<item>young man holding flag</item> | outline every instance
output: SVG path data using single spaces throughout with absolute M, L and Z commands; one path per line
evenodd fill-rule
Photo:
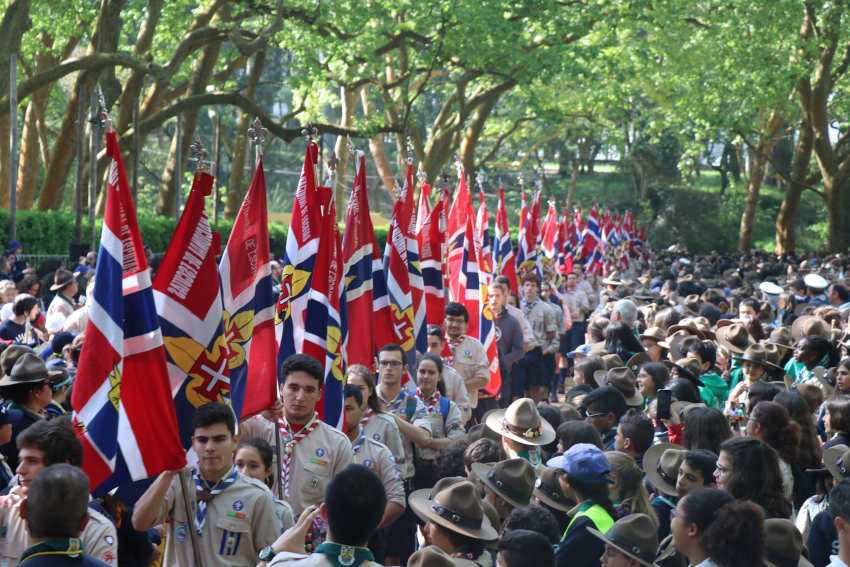
M 507 407 L 511 401 L 511 385 L 510 377 L 514 364 L 522 358 L 524 353 L 523 346 L 523 334 L 521 325 L 505 308 L 508 292 L 508 287 L 501 283 L 495 282 L 490 285 L 488 303 L 498 329 L 498 349 L 502 383 L 500 395 L 500 407 Z
M 280 533 L 281 527 L 274 510 L 272 494 L 262 482 L 239 474 L 233 462 L 236 447 L 235 420 L 232 409 L 221 403 L 211 403 L 198 408 L 194 416 L 192 446 L 200 460 L 188 483 L 179 470 L 162 472 L 137 503 L 132 516 L 133 527 L 141 532 L 167 521 L 167 531 L 163 565 L 246 566 L 255 566 L 262 550 L 273 543 Z

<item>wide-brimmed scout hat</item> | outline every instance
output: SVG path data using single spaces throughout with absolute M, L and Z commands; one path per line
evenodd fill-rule
M 662 443 L 651 446 L 644 454 L 643 467 L 647 478 L 658 491 L 671 496 L 677 496 L 676 486 L 678 478 L 678 472 L 686 454 L 687 450 L 678 445 L 667 443 Z
M 718 322 L 716 333 L 716 339 L 717 343 L 734 353 L 743 354 L 748 347 L 754 343 L 754 341 L 747 330 L 746 326 L 740 323 L 731 323 L 720 326 L 720 322 Z
M 62 289 L 68 285 L 74 282 L 79 273 L 60 268 L 54 274 L 54 282 L 49 291 L 57 291 Z
M 472 463 L 471 468 L 479 480 L 487 487 L 508 503 L 516 507 L 524 507 L 529 505 L 534 488 L 536 477 L 533 467 L 525 459 L 515 458 L 494 463 Z
M 432 489 L 423 489 L 412 492 L 409 497 L 409 503 L 414 513 L 425 522 L 432 522 L 449 530 L 471 538 L 487 541 L 497 540 L 499 534 L 485 514 L 476 488 L 470 481 L 461 481 L 432 494 Z
M 759 344 L 754 344 L 746 349 L 746 351 L 741 355 L 734 359 L 740 362 L 749 362 L 763 366 L 766 369 L 782 370 L 782 368 L 774 363 L 770 362 L 768 355 L 763 346 Z
M 565 512 L 569 512 L 577 503 L 573 500 L 565 495 L 559 481 L 559 470 L 548 467 L 542 467 L 538 478 L 537 478 L 533 492 L 533 496 L 550 507 Z
M 591 526 L 587 528 L 590 533 L 604 542 L 647 567 L 653 567 L 658 545 L 657 529 L 650 517 L 644 514 L 634 513 L 619 519 L 604 534 Z
M 620 274 L 617 270 L 613 270 L 607 277 L 602 280 L 602 283 L 606 285 L 618 286 L 625 285 L 625 282 L 620 280 Z
M 656 326 L 653 326 L 648 328 L 642 333 L 639 336 L 640 339 L 649 339 L 654 340 L 657 342 L 661 342 L 665 340 L 667 335 L 666 331 L 660 327 Z
M 688 350 L 692 345 L 701 341 L 701 339 L 695 335 L 690 334 L 686 331 L 680 330 L 674 333 L 659 345 L 666 347 L 675 359 L 680 359 L 686 357 Z
M 812 567 L 812 563 L 803 556 L 803 540 L 802 535 L 791 520 L 782 518 L 771 518 L 764 521 L 764 539 L 765 564 L 769 567 Z
M 18 359 L 24 354 L 28 353 L 35 354 L 35 351 L 31 348 L 27 346 L 16 344 L 10 344 L 4 349 L 0 355 L 0 370 L 2 370 L 2 374 L 8 376 Z
M 637 373 L 642 365 L 646 363 L 651 362 L 651 358 L 644 352 L 634 354 L 626 363 L 626 367 L 632 370 L 632 372 Z
M 701 362 L 696 357 L 690 356 L 686 356 L 683 358 L 679 359 L 672 363 L 672 367 L 677 370 L 680 376 L 690 381 L 697 386 L 704 386 L 700 378 L 701 370 Z
M 0 387 L 24 384 L 32 384 L 40 382 L 47 382 L 50 378 L 50 374 L 43 360 L 35 354 L 29 353 L 24 353 L 18 359 L 8 375 L 3 377 L 0 381 Z
M 455 560 L 438 547 L 431 545 L 419 549 L 411 555 L 407 562 L 408 567 L 455 567 Z
M 679 331 L 684 331 L 701 339 L 705 338 L 702 332 L 698 327 L 696 321 L 692 318 L 690 318 L 670 327 L 667 329 L 668 337 Z
M 637 390 L 636 377 L 631 368 L 625 366 L 621 367 L 616 367 L 603 372 L 603 382 L 596 376 L 600 371 L 594 372 L 594 378 L 598 383 L 612 386 L 622 393 L 627 405 L 631 407 L 643 407 L 644 400 L 642 394 Z
M 837 445 L 823 450 L 823 463 L 835 480 L 839 482 L 850 476 L 850 448 L 845 445 Z
M 775 346 L 781 349 L 790 350 L 794 350 L 793 340 L 790 329 L 787 327 L 780 327 L 771 331 L 771 332 L 766 342 Z
M 812 335 L 820 336 L 829 339 L 830 337 L 830 326 L 822 319 L 813 315 L 802 315 L 793 321 L 791 329 L 791 335 L 794 340 L 797 341 L 804 337 Z
M 494 410 L 487 415 L 485 423 L 488 428 L 500 435 L 526 445 L 539 446 L 548 445 L 556 439 L 556 432 L 546 420 L 542 419 L 533 401 L 529 398 L 520 398 L 512 403 L 504 410 Z

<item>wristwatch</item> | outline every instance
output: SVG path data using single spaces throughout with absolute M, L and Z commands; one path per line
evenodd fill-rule
M 268 562 L 272 560 L 276 554 L 275 553 L 271 545 L 269 545 L 260 550 L 258 557 L 260 561 L 264 562 Z

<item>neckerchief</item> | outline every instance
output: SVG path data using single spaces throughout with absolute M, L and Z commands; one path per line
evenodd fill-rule
M 280 431 L 283 437 L 284 448 L 281 465 L 281 473 L 284 489 L 284 496 L 288 499 L 290 492 L 290 468 L 295 446 L 319 426 L 318 414 L 315 411 L 313 415 L 310 419 L 298 432 L 294 432 L 291 426 L 285 417 L 279 421 Z
M 360 430 L 360 434 L 356 440 L 352 444 L 353 453 L 356 455 L 365 443 L 366 439 L 365 431 L 361 425 Z
M 524 459 L 532 465 L 532 467 L 539 467 L 542 463 L 542 461 L 540 453 L 540 449 L 537 447 L 530 447 L 532 448 L 522 450 L 517 452 L 517 457 Z
M 434 413 L 438 411 L 437 407 L 440 401 L 441 394 L 440 394 L 439 390 L 435 390 L 433 394 L 430 396 L 425 395 L 421 390 L 417 388 L 416 394 L 424 403 L 429 414 Z
M 197 506 L 195 518 L 195 525 L 198 535 L 202 534 L 203 529 L 206 517 L 207 504 L 217 495 L 221 493 L 235 482 L 238 477 L 238 470 L 234 465 L 230 471 L 223 479 L 212 485 L 200 476 L 197 469 L 193 470 L 193 478 L 195 483 L 197 502 Z
M 446 344 L 448 345 L 450 354 L 447 356 L 443 357 L 446 364 L 453 367 L 454 356 L 455 357 L 456 350 L 465 339 L 465 335 L 461 335 L 458 337 L 453 339 L 446 334 Z
M 34 545 L 26 549 L 20 559 L 21 564 L 27 559 L 33 557 L 56 556 L 62 557 L 79 558 L 83 555 L 83 550 L 80 538 L 60 538 L 56 539 L 49 539 Z
M 355 567 L 366 561 L 374 561 L 374 557 L 372 553 L 369 549 L 361 547 L 355 547 L 328 542 L 324 542 L 316 548 L 315 553 L 322 554 L 336 567 Z
M 408 393 L 403 387 L 396 398 L 390 402 L 386 403 L 386 412 L 397 415 L 403 415 L 406 413 L 402 410 L 402 406 L 406 401 Z
M 372 408 L 368 408 L 364 413 L 360 421 L 360 425 L 361 429 L 365 429 L 365 428 L 368 423 L 374 412 Z

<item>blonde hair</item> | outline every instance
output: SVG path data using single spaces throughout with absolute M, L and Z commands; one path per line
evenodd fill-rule
M 628 504 L 628 513 L 638 513 L 647 514 L 657 529 L 659 522 L 656 513 L 651 506 L 648 492 L 643 482 L 644 474 L 633 458 L 625 453 L 618 451 L 607 451 L 605 454 L 609 462 L 611 474 L 619 488 L 618 501 Z

